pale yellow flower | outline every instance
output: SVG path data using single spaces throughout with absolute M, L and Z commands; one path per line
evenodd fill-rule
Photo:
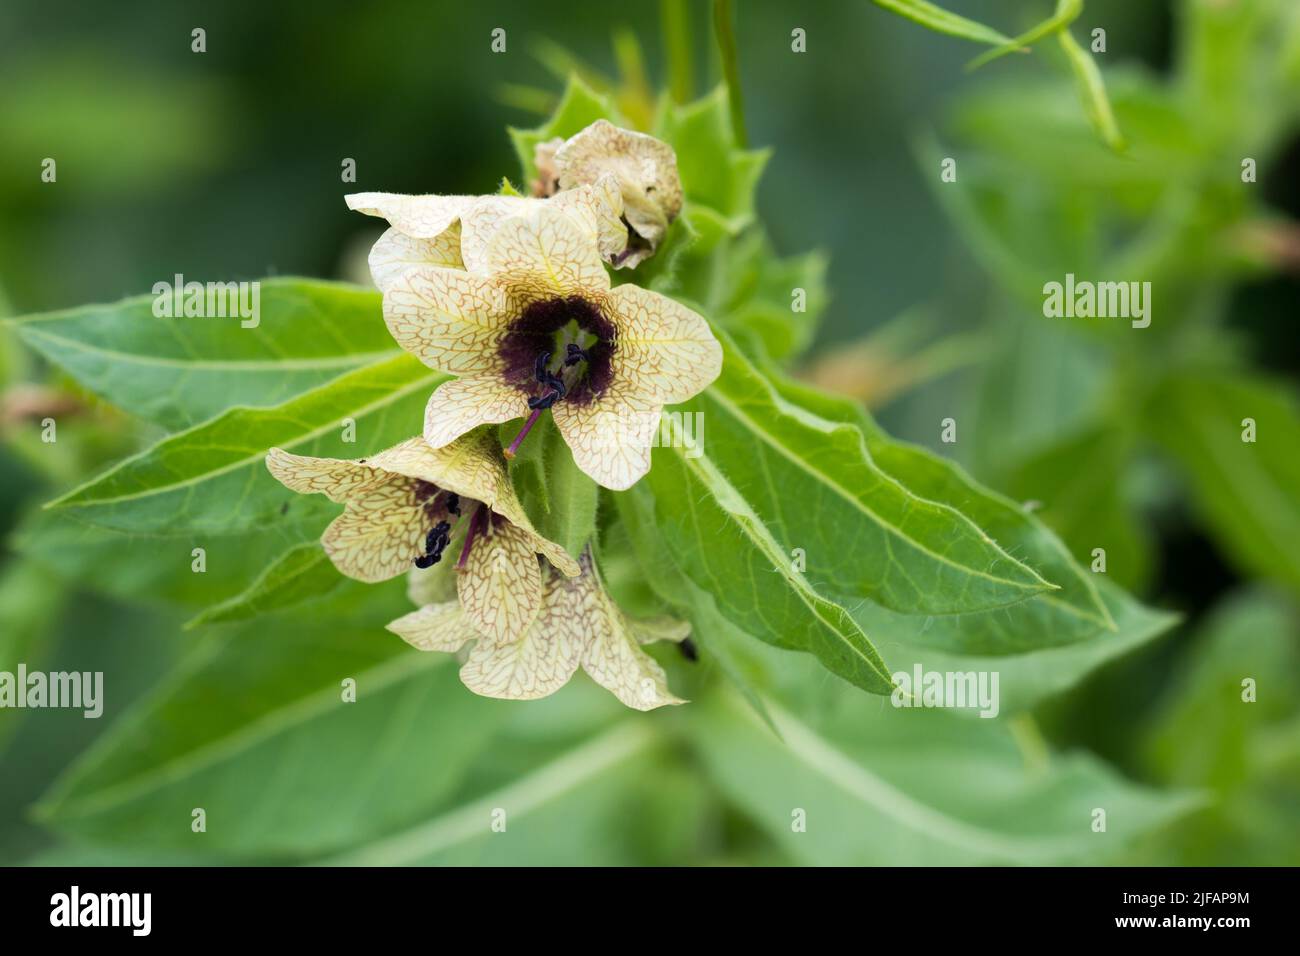
M 508 457 L 547 407 L 580 468 L 597 482 L 616 491 L 629 487 L 650 469 L 650 451 L 664 405 L 686 401 L 713 381 L 721 369 L 721 349 L 702 316 L 662 295 L 627 283 L 613 288 L 599 256 L 595 232 L 548 201 L 526 216 L 503 219 L 496 227 L 483 253 L 483 274 L 427 265 L 405 268 L 384 293 L 383 310 L 390 331 L 400 346 L 428 365 L 459 377 L 438 387 L 427 405 L 424 434 L 430 444 L 439 448 L 482 423 L 496 424 L 528 416 L 525 426 L 507 451 Z
M 588 550 L 580 557 L 581 576 L 567 578 L 544 560 L 542 608 L 531 627 L 522 637 L 506 638 L 482 634 L 454 599 L 431 603 L 390 623 L 387 627 L 420 650 L 454 653 L 473 642 L 460 671 L 461 680 L 474 692 L 487 697 L 524 700 L 548 696 L 563 687 L 580 667 L 627 706 L 643 711 L 685 702 L 670 692 L 663 668 L 640 647 L 658 640 L 681 642 L 689 635 L 689 624 L 669 618 L 632 620 L 618 608 L 602 586 Z
M 350 209 L 388 220 L 391 226 L 374 245 L 368 258 L 372 276 L 380 291 L 387 292 L 397 278 L 411 266 L 430 265 L 482 273 L 486 270 L 485 251 L 493 231 L 503 219 L 528 213 L 548 204 L 574 218 L 584 230 L 594 233 L 599 254 L 612 263 L 626 255 L 629 239 L 627 228 L 622 220 L 623 202 L 618 183 L 611 175 L 549 200 L 507 195 L 464 196 L 408 195 L 375 192 L 352 194 L 344 197 Z
M 617 181 L 624 204 L 623 218 L 633 233 L 626 250 L 613 264 L 617 267 L 633 267 L 654 253 L 671 223 L 682 210 L 683 194 L 674 151 L 668 144 L 650 135 L 617 127 L 602 118 L 565 141 L 539 144 L 537 151 L 539 174 L 563 195 L 567 191 L 602 181 L 611 174 Z
M 321 493 L 347 507 L 322 535 L 323 548 L 340 572 L 367 583 L 389 579 L 412 568 L 431 566 L 459 544 L 460 556 L 456 564 L 456 585 L 465 616 L 481 632 L 502 640 L 524 634 L 537 616 L 543 602 L 542 577 L 536 556 L 540 554 L 565 574 L 578 575 L 579 567 L 563 548 L 536 533 L 511 487 L 499 446 L 492 437 L 478 432 L 435 450 L 418 436 L 364 460 L 345 460 L 299 456 L 274 447 L 267 456 L 267 467 L 280 482 L 299 493 Z

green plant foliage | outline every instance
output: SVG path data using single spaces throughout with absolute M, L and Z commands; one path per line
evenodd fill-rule
M 356 254 L 343 256 L 345 281 L 266 277 L 256 319 L 162 315 L 146 261 L 94 299 L 142 292 L 112 304 L 64 308 L 28 288 L 58 285 L 80 247 L 66 240 L 55 270 L 13 285 L 25 314 L 0 325 L 5 553 L 0 559 L 0 666 L 102 670 L 111 692 L 98 722 L 67 713 L 0 713 L 0 837 L 0 861 L 39 865 L 226 864 L 427 865 L 983 865 L 1295 863 L 1300 745 L 1296 598 L 1300 595 L 1300 412 L 1283 353 L 1267 355 L 1235 295 L 1290 263 L 1297 227 L 1241 170 L 1243 156 L 1278 170 L 1300 126 L 1300 18 L 1281 0 L 1189 1 L 1179 13 L 1168 76 L 1114 63 L 1070 35 L 1088 21 L 1081 0 L 1026 4 L 1014 37 L 923 0 L 874 0 L 897 18 L 861 11 L 881 34 L 910 34 L 937 66 L 961 38 L 987 47 L 957 88 L 934 113 L 922 83 L 871 116 L 873 138 L 912 144 L 924 184 L 889 180 L 924 203 L 867 209 L 872 156 L 819 178 L 828 127 L 856 122 L 825 82 L 802 127 L 783 126 L 748 85 L 765 70 L 810 83 L 781 51 L 746 59 L 748 5 L 664 3 L 662 46 L 630 28 L 615 33 L 611 75 L 597 53 L 510 33 L 564 84 L 544 89 L 509 69 L 491 81 L 510 104 L 546 110 L 489 143 L 478 66 L 455 63 L 476 85 L 447 87 L 470 105 L 428 141 L 409 114 L 399 124 L 426 170 L 363 154 L 356 189 L 535 195 L 538 147 L 604 120 L 658 137 L 674 149 L 685 201 L 652 258 L 609 277 L 656 291 L 701 313 L 721 343 L 722 371 L 704 391 L 664 412 L 649 474 L 626 491 L 603 490 L 579 468 L 549 412 L 536 421 L 507 473 L 535 529 L 576 558 L 591 553 L 597 576 L 627 618 L 685 620 L 690 642 L 646 645 L 684 705 L 634 713 L 582 674 L 542 701 L 501 701 L 473 695 L 457 676 L 466 656 L 416 651 L 384 628 L 411 610 L 416 590 L 454 592 L 454 557 L 429 576 L 366 585 L 344 578 L 319 543 L 340 505 L 290 491 L 267 472 L 267 451 L 362 460 L 420 433 L 429 394 L 450 378 L 397 348 Z M 54 83 L 29 61 L 0 68 L 0 105 L 16 106 L 16 142 L 37 156 L 49 140 L 76 159 L 120 125 L 130 143 L 85 179 L 62 159 L 76 196 L 140 195 L 147 181 L 178 190 L 210 158 L 184 135 L 201 105 L 227 117 L 225 98 L 198 84 L 162 85 L 129 73 L 136 112 L 81 97 L 88 69 L 60 60 L 69 78 Z M 857 272 L 886 273 L 862 230 L 878 230 L 923 253 L 927 299 L 882 330 L 875 301 L 834 297 Z M 1155 291 L 1151 326 L 1045 315 L 1044 284 L 1065 276 L 1149 281 Z M 870 405 L 826 391 L 819 361 L 870 330 L 861 377 Z M 909 683 L 917 672 L 995 681 L 989 707 L 930 702 Z M 328 161 L 326 186 L 307 172 L 290 205 L 339 190 L 337 148 L 304 114 L 280 120 Z M 354 24 L 335 69 L 367 76 L 390 40 Z M 723 44 L 697 89 L 691 27 Z M 749 145 L 772 131 L 811 137 L 805 155 Z M 339 254 L 325 239 L 292 272 L 322 274 Z M 28 237 L 0 225 L 0 249 L 26 270 Z M 775 207 L 835 211 L 804 233 Z M 961 418 L 961 442 L 926 444 L 945 415 Z M 646 52 L 663 47 L 668 91 L 657 94 Z M 428 83 L 427 67 L 400 63 L 386 83 Z M 878 96 L 850 63 L 855 111 Z M 517 419 L 490 431 L 505 447 L 523 426 Z M 156 132 L 171 114 L 189 116 L 170 140 Z M 301 237 L 332 226 L 305 213 Z M 896 81 L 902 63 L 870 65 Z M 935 176 L 955 156 L 956 180 Z

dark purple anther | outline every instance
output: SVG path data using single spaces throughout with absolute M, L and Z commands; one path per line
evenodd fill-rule
M 548 367 L 552 354 L 549 350 L 539 354 L 536 359 L 534 365 L 534 374 L 536 379 L 539 383 L 546 384 L 549 376 Z

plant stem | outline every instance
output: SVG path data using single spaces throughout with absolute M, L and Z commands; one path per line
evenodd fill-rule
M 666 50 L 670 95 L 673 102 L 680 104 L 688 102 L 694 93 L 694 80 L 690 23 L 687 8 L 687 0 L 661 0 L 661 21 Z
M 738 68 L 738 60 L 731 0 L 714 0 L 713 11 L 714 26 L 725 80 L 727 86 L 733 135 L 736 146 L 743 148 L 747 146 L 743 101 Z

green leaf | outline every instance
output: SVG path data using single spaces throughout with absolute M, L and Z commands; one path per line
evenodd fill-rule
M 418 426 L 428 395 L 445 377 L 404 354 L 350 372 L 277 407 L 262 409 L 237 407 L 204 424 L 173 435 L 59 498 L 51 505 L 96 526 L 143 533 L 175 532 L 181 528 L 196 534 L 228 533 L 326 517 L 338 509 L 329 503 L 294 494 L 274 480 L 265 468 L 264 457 L 273 445 L 301 454 L 352 458 L 379 451 L 409 437 Z M 356 443 L 344 442 L 344 421 L 354 421 Z
M 1170 830 L 1139 863 L 1151 865 L 1224 865 L 1293 866 L 1300 863 L 1300 847 L 1293 838 L 1300 825 L 1300 705 L 1300 647 L 1295 603 L 1260 588 L 1247 588 L 1230 595 L 1214 608 L 1187 642 L 1186 651 L 1148 728 L 1143 752 L 1154 777 L 1167 783 L 1208 787 L 1215 795 L 1214 805 Z M 1250 680 L 1254 696 L 1247 699 L 1246 680 Z
M 1079 561 L 1091 565 L 1095 548 L 1103 548 L 1106 559 L 1105 573 L 1125 587 L 1140 591 L 1149 577 L 1152 561 L 1150 535 L 1143 519 L 1126 497 L 1124 483 L 1133 455 L 1131 429 L 1120 423 L 1106 422 L 1071 432 L 1015 467 L 1003 483 L 1016 499 L 1041 503 L 1034 515 L 1061 535 Z
M 788 553 L 776 540 L 760 518 L 706 455 L 689 458 L 672 450 L 658 449 L 649 479 L 656 498 L 656 520 L 684 574 L 712 593 L 720 609 L 746 631 L 774 645 L 813 654 L 830 671 L 870 693 L 887 693 L 893 688 L 887 668 L 872 644 L 843 607 L 818 592 L 804 575 L 792 569 Z
M 282 621 L 271 635 L 254 631 L 202 645 L 170 678 L 105 733 L 58 781 L 36 810 L 39 820 L 70 837 L 99 844 L 151 849 L 193 850 L 199 840 L 205 853 L 221 856 L 289 858 L 328 852 L 416 821 L 454 791 L 510 706 L 466 693 L 446 656 L 419 654 L 376 631 Z M 206 810 L 207 832 L 190 831 L 194 807 Z M 342 700 L 343 680 L 356 681 L 356 702 Z
M 382 322 L 379 293 L 358 287 L 304 279 L 270 279 L 260 282 L 260 319 L 256 328 L 242 328 L 240 318 L 194 317 L 160 318 L 153 314 L 154 295 L 137 296 L 112 305 L 86 307 L 14 320 L 14 327 L 23 341 L 62 368 L 86 388 L 128 412 L 176 430 L 210 418 L 232 405 L 232 398 L 249 407 L 281 404 L 350 370 L 400 353 Z
M 1178 615 L 1147 608 L 1107 581 L 1098 581 L 1098 590 L 1115 627 L 1074 625 L 1070 643 L 1055 643 L 1051 630 L 1061 618 L 1052 608 L 1036 607 L 1044 598 L 1016 606 L 1025 610 L 1006 622 L 992 620 L 984 614 L 925 620 L 890 615 L 875 608 L 861 608 L 855 613 L 861 622 L 882 635 L 878 644 L 897 672 L 911 672 L 918 663 L 926 671 L 963 672 L 997 670 L 1002 713 L 1009 715 L 1029 710 L 1045 700 L 1073 688 L 1093 672 L 1164 635 L 1179 622 Z M 998 646 L 1028 648 L 1014 653 L 999 652 Z
M 599 487 L 574 464 L 572 455 L 550 416 L 543 416 L 522 447 L 520 456 L 511 463 L 511 475 L 523 503 L 539 533 L 560 544 L 576 559 L 594 534 Z M 504 445 L 517 433 L 520 426 L 517 422 L 502 426 Z
M 753 221 L 755 193 L 758 181 L 771 154 L 769 149 L 745 150 L 737 144 L 732 133 L 726 88 L 719 86 L 710 93 L 691 103 L 680 106 L 672 105 L 662 113 L 655 134 L 674 147 L 688 208 L 692 205 L 706 206 L 722 215 L 733 233 Z
M 1013 42 L 1007 36 L 992 28 L 953 13 L 925 0 L 872 0 L 879 6 L 931 30 L 975 42 L 999 46 Z
M 705 767 L 730 800 L 797 863 L 811 865 L 1044 865 L 1112 858 L 1137 836 L 1161 826 L 1195 806 L 1195 799 L 1182 793 L 1167 794 L 1128 783 L 1095 758 L 1082 753 L 1054 758 L 1045 768 L 1028 767 L 1004 722 L 962 719 L 934 711 L 896 709 L 835 693 L 835 687 L 820 687 L 821 702 L 810 717 L 774 707 L 774 717 L 784 740 L 775 738 L 735 701 L 714 701 L 701 705 L 693 741 Z M 1107 808 L 1107 831 L 1102 835 L 1091 830 L 1095 807 Z
M 826 286 L 827 256 L 819 251 L 783 258 L 776 255 L 765 233 L 755 225 L 734 238 L 725 237 L 717 253 L 708 256 L 705 246 L 689 248 L 670 284 L 655 286 L 662 291 L 700 303 L 710 318 L 740 340 L 757 339 L 765 356 L 781 361 L 804 351 L 811 343 L 828 298 Z M 794 289 L 802 292 L 801 302 L 796 303 Z
M 1101 74 L 1090 52 L 1082 47 L 1067 30 L 1061 30 L 1058 35 L 1058 41 L 1069 62 L 1086 116 L 1097 134 L 1109 148 L 1119 154 L 1126 149 L 1126 142 L 1119 127 L 1109 100 Z
M 1079 566 L 1059 539 L 1035 517 L 1018 504 L 976 483 L 957 465 L 916 446 L 897 441 L 884 433 L 858 404 L 822 393 L 778 375 L 773 379 L 780 394 L 824 418 L 858 427 L 865 435 L 868 450 L 882 471 L 908 484 L 910 490 L 924 498 L 959 508 L 1009 553 L 1018 555 L 1061 587 L 1057 590 L 1002 609 L 976 613 L 918 618 L 893 613 L 879 606 L 865 606 L 855 613 L 861 623 L 884 640 L 903 639 L 943 651 L 982 654 L 1019 653 L 1043 647 L 1109 637 L 1116 625 L 1098 591 L 1093 574 Z
M 15 558 L 5 562 L 0 574 L 0 670 L 14 675 L 20 662 L 25 662 L 29 669 L 35 669 L 45 658 L 46 643 L 56 630 L 61 605 L 68 592 L 64 583 L 48 574 L 39 564 L 24 558 Z M 18 722 L 17 715 L 11 714 L 0 720 L 0 754 L 3 750 Z
M 656 784 L 653 768 L 645 763 L 658 739 L 645 721 L 625 720 L 599 735 L 585 740 L 504 787 L 454 805 L 414 827 L 324 862 L 347 866 L 438 865 L 623 865 L 642 862 L 624 848 L 629 808 L 641 803 Z M 499 839 L 490 824 L 502 807 L 508 811 L 508 839 Z
M 662 604 L 691 619 L 693 640 L 706 662 L 712 661 L 760 717 L 776 732 L 775 727 L 743 659 L 743 644 L 753 637 L 734 625 L 718 608 L 712 596 L 694 584 L 677 568 L 654 521 L 654 499 L 643 482 L 622 494 L 609 494 L 617 508 L 619 524 L 632 551 L 642 579 Z
M 765 529 L 780 552 L 778 565 L 789 568 L 795 548 L 806 555 L 806 571 L 800 572 L 815 588 L 850 599 L 867 598 L 902 612 L 948 614 L 1007 606 L 1056 587 L 1001 549 L 987 534 L 954 508 L 918 497 L 906 487 L 908 474 L 886 475 L 871 458 L 859 427 L 821 418 L 783 399 L 723 334 L 724 363 L 720 378 L 698 398 L 680 408 L 688 435 L 694 426 L 694 448 L 658 449 L 654 464 L 674 457 L 705 480 L 716 470 Z M 661 487 L 652 468 L 650 479 L 662 511 L 682 507 L 685 488 Z
M 35 512 L 22 523 L 12 540 L 15 548 L 43 566 L 51 577 L 75 583 L 95 592 L 136 602 L 201 608 L 223 601 L 247 588 L 260 571 L 290 548 L 319 536 L 324 515 L 303 513 L 304 520 L 271 521 L 263 528 L 197 535 L 183 527 L 138 534 L 103 528 L 74 517 L 74 512 L 58 509 Z M 206 571 L 195 574 L 193 548 L 204 548 Z
M 265 568 L 246 590 L 206 609 L 185 623 L 185 628 L 189 629 L 207 624 L 223 623 L 251 618 L 269 611 L 282 609 L 327 594 L 345 580 L 334 567 L 317 541 L 307 541 L 288 550 Z
M 1150 432 L 1188 472 L 1195 505 L 1229 558 L 1247 572 L 1282 583 L 1300 594 L 1300 413 L 1292 389 L 1258 376 L 1249 380 L 1230 373 L 1206 371 L 1173 375 L 1161 384 L 1146 408 Z M 1246 418 L 1255 422 L 1255 442 L 1242 441 Z
M 1261 746 L 1269 728 L 1283 727 L 1300 713 L 1300 647 L 1295 605 L 1278 594 L 1257 588 L 1236 592 L 1217 606 L 1188 640 L 1189 650 L 1159 706 L 1146 747 L 1151 765 L 1165 782 L 1182 785 L 1208 786 L 1223 794 L 1246 787 L 1251 776 L 1267 771 L 1266 752 Z M 1246 679 L 1254 684 L 1254 699 L 1244 699 Z
M 967 67 L 972 70 L 1012 52 L 1026 48 L 1042 39 L 1055 33 L 1063 32 L 1080 14 L 1083 8 L 1082 0 L 1059 0 L 1054 14 L 1008 42 L 975 58 Z

